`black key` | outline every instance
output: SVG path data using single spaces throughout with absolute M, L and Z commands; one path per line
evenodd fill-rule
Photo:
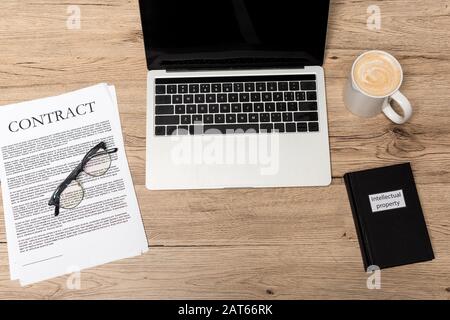
M 265 103 L 265 111 L 268 112 L 274 112 L 276 110 L 275 103 L 271 102 L 267 102 L 269 103 Z
M 239 97 L 240 102 L 246 102 L 250 101 L 250 97 L 249 93 L 241 93 L 240 92 Z
M 234 86 L 234 92 L 243 92 L 244 90 L 244 88 L 243 83 L 235 83 Z
M 286 102 L 280 102 L 276 103 L 276 110 L 279 111 L 285 111 L 287 110 L 287 106 Z
M 204 115 L 203 121 L 205 124 L 209 124 L 214 122 L 214 116 L 210 114 L 206 114 L 208 115 Z
M 312 81 L 302 81 L 301 84 L 301 89 L 304 90 L 316 90 L 316 83 Z
M 238 102 L 239 100 L 239 95 L 236 93 L 229 93 L 228 96 L 228 102 Z
M 187 106 L 187 113 L 190 114 L 196 113 L 197 111 L 196 105 L 192 104 L 188 105 Z
M 278 85 L 278 90 L 281 91 L 285 91 L 289 90 L 288 82 L 279 82 Z
M 156 105 L 157 104 L 171 104 L 171 96 L 169 95 L 157 95 L 155 98 Z
M 315 91 L 311 91 L 307 92 L 307 100 L 317 100 L 317 95 Z
M 231 104 L 231 111 L 235 113 L 237 113 L 241 112 L 242 106 L 240 103 L 235 103 Z
M 175 113 L 178 114 L 185 114 L 186 112 L 185 105 L 176 105 L 175 108 Z
M 288 102 L 288 111 L 298 111 L 297 104 L 297 102 Z
M 177 126 L 167 126 L 167 135 L 173 135 L 175 133 L 176 135 L 177 127 Z
M 164 94 L 166 93 L 166 89 L 165 85 L 156 85 L 156 86 L 155 90 L 156 94 Z
M 177 130 L 177 134 L 180 135 L 185 135 L 189 134 L 189 126 L 178 126 Z
M 283 122 L 289 122 L 293 121 L 293 117 L 292 113 L 288 112 L 290 113 L 283 113 L 282 118 L 283 116 Z
M 194 124 L 199 122 L 203 122 L 203 116 L 199 114 L 196 114 L 192 116 L 192 123 L 194 123 Z
M 191 116 L 189 115 L 182 115 L 181 118 L 181 124 L 191 124 Z
M 310 132 L 315 132 L 319 131 L 319 123 L 317 122 L 309 122 L 308 124 L 308 128 Z
M 209 93 L 211 88 L 210 89 L 210 84 L 201 84 L 200 87 L 200 92 L 203 93 Z
M 193 95 L 184 95 L 184 103 L 187 104 L 189 103 L 193 103 Z
M 175 104 L 179 104 L 183 103 L 183 100 L 182 95 L 176 95 L 172 96 L 173 103 Z
M 305 92 L 295 92 L 295 100 L 298 101 L 302 101 L 306 99 Z
M 155 129 L 155 135 L 158 136 L 164 136 L 166 131 L 165 132 L 165 127 L 163 126 L 156 126 Z
M 215 117 L 215 123 L 224 123 L 225 121 L 225 115 L 223 114 L 216 114 Z
M 199 113 L 208 113 L 208 106 L 205 104 L 199 104 L 197 107 L 198 114 Z
M 279 133 L 283 133 L 285 132 L 285 128 L 284 123 L 275 123 L 274 126 L 274 131 L 278 131 Z
M 209 113 L 219 113 L 219 105 L 217 104 L 210 104 L 209 107 Z
M 226 117 L 226 122 L 229 123 L 236 123 L 236 114 L 227 114 Z
M 246 92 L 250 92 L 255 91 L 255 84 L 253 83 L 245 83 L 245 90 Z
M 215 134 L 220 133 L 224 134 L 229 133 L 229 134 L 248 133 L 258 133 L 259 131 L 259 125 L 257 124 L 234 124 L 218 125 L 214 124 L 216 125 L 205 125 L 204 128 L 205 134 Z
M 296 132 L 296 124 L 292 122 L 288 123 L 287 122 L 285 126 L 286 128 L 286 132 Z
M 198 103 L 204 103 L 205 101 L 205 95 L 203 94 L 196 94 L 195 97 L 195 102 Z
M 307 123 L 305 122 L 301 122 L 297 123 L 297 132 L 307 132 Z
M 299 102 L 299 111 L 313 111 L 317 110 L 317 102 Z
M 264 104 L 262 103 L 255 103 L 254 106 L 254 112 L 264 112 Z
M 255 93 L 257 92 L 251 94 L 251 101 L 253 102 L 257 102 L 261 101 L 261 94 L 259 93 Z
M 260 116 L 260 122 L 270 122 L 270 114 L 268 113 L 261 113 Z
M 215 103 L 216 101 L 216 95 L 214 94 L 207 94 L 206 97 L 206 102 L 211 103 Z
M 232 84 L 230 83 L 225 83 L 227 84 L 223 84 L 222 87 L 223 92 L 231 92 L 233 91 Z
M 189 86 L 189 93 L 198 93 L 199 91 L 199 85 L 197 84 L 192 84 L 190 85 Z
M 266 83 L 256 83 L 256 90 L 259 91 L 266 91 Z
M 212 90 L 212 92 L 218 93 L 222 91 L 222 87 L 221 84 L 217 83 L 212 84 L 211 88 Z
M 254 113 L 250 113 L 252 114 L 249 114 L 249 122 L 258 122 L 259 120 L 258 114 Z
M 273 95 L 273 101 L 283 101 L 283 93 L 281 92 L 274 92 Z
M 268 82 L 267 85 L 267 90 L 270 91 L 277 91 L 277 83 L 275 82 Z
M 281 122 L 281 113 L 272 113 L 271 116 L 271 121 L 274 122 Z
M 284 92 L 284 100 L 287 101 L 294 101 L 294 92 Z
M 181 117 L 177 115 L 173 115 L 171 116 L 155 116 L 155 124 L 158 125 L 164 125 L 179 124 L 180 118 Z
M 227 94 L 217 94 L 217 102 L 227 102 Z
M 172 105 L 157 105 L 155 109 L 155 114 L 173 114 L 174 112 L 174 106 Z
M 230 104 L 220 104 L 220 112 L 223 113 L 229 113 L 231 110 Z
M 188 85 L 178 85 L 178 93 L 182 93 L 183 94 L 188 93 Z
M 237 121 L 240 123 L 244 123 L 248 122 L 247 118 L 248 120 L 247 114 L 246 114 L 240 113 L 242 114 L 238 114 L 237 117 Z
M 296 122 L 303 121 L 317 121 L 318 119 L 318 113 L 316 112 L 297 112 L 295 113 L 294 114 L 294 118 Z
M 175 85 L 168 85 L 167 88 L 167 93 L 170 94 L 176 94 L 177 92 L 177 86 Z
M 248 112 L 253 112 L 253 107 L 252 103 L 244 103 L 243 106 L 243 112 L 245 112 L 250 113 Z
M 271 133 L 273 130 L 273 124 L 271 123 L 264 123 L 260 124 L 260 132 L 265 133 L 265 132 L 267 133 Z
M 266 92 L 262 94 L 262 101 L 272 101 L 272 93 L 268 92 Z
M 300 85 L 299 82 L 290 82 L 289 85 L 289 90 L 293 91 L 297 91 L 300 89 Z

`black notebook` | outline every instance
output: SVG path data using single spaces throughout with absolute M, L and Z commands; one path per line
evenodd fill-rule
M 365 269 L 372 265 L 384 268 L 431 260 L 435 259 L 415 184 L 410 164 L 403 164 L 344 174 L 344 177 L 359 241 Z

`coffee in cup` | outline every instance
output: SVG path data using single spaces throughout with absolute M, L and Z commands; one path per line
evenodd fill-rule
M 352 113 L 362 117 L 372 117 L 377 115 L 382 112 L 391 120 L 398 124 L 402 124 L 408 120 L 412 114 L 412 109 L 409 101 L 399 90 L 403 80 L 403 73 L 401 65 L 393 56 L 386 52 L 377 50 L 362 53 L 355 61 L 344 93 L 345 104 Z M 395 100 L 402 110 L 404 115 L 399 115 L 390 104 L 390 100 Z
M 397 62 L 391 56 L 381 52 L 373 51 L 362 56 L 355 64 L 353 71 L 353 77 L 358 88 L 365 93 L 372 96 L 383 97 L 392 94 L 400 86 L 402 79 L 402 71 Z

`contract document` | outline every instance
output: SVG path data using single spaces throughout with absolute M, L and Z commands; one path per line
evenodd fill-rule
M 26 285 L 124 258 L 140 255 L 148 250 L 148 245 L 133 184 L 126 157 L 115 91 L 114 87 L 106 84 L 99 84 L 94 86 L 58 96 L 0 107 L 0 175 L 11 280 L 20 280 L 21 285 Z M 56 189 L 82 160 L 87 152 L 100 142 L 106 143 L 107 148 L 117 148 L 117 152 L 110 155 L 109 166 L 103 175 L 94 177 L 82 171 L 76 180 L 82 191 L 82 199 L 75 208 L 61 208 L 59 214 L 55 217 L 55 207 L 48 204 Z

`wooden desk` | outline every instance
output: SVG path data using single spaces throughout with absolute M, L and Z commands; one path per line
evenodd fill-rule
M 24 288 L 9 280 L 7 249 L 3 218 L 0 223 L 0 298 L 230 298 L 239 299 L 364 298 L 372 299 L 387 298 L 450 298 L 450 89 L 450 8 L 447 0 L 388 0 L 332 1 L 325 65 L 333 178 L 332 186 L 324 188 L 291 188 L 287 189 L 150 192 L 144 188 L 146 89 L 146 67 L 137 1 L 72 0 L 81 7 L 81 30 L 66 29 L 67 1 L 1 0 L 0 5 L 0 105 L 58 94 L 100 82 L 116 84 L 127 153 L 150 245 L 150 251 L 143 256 L 111 263 L 81 273 L 81 290 L 66 290 L 66 276 Z M 348 171 L 387 165 L 407 161 L 412 164 L 436 256 L 435 261 L 390 269 L 382 271 L 382 290 L 368 290 L 350 209 L 342 177 Z M 403 126 L 395 126 L 382 116 L 369 120 L 356 118 L 346 111 L 342 101 L 343 86 L 353 59 L 365 49 L 382 49 L 393 53 L 403 65 L 405 73 L 404 92 L 412 102 L 415 112 L 410 122 Z M 382 29 L 378 32 L 366 28 L 367 6 L 378 3 L 382 16 Z

